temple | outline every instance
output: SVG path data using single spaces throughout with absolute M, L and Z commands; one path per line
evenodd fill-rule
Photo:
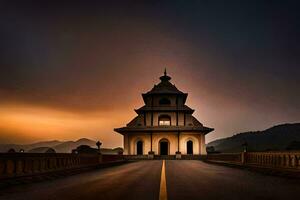
M 171 78 L 165 70 L 164 75 L 159 78 L 161 82 L 153 87 L 150 91 L 142 94 L 145 105 L 135 111 L 138 115 L 124 127 L 113 129 L 124 136 L 124 154 L 127 155 L 179 155 L 183 154 L 198 155 L 202 155 L 206 154 L 205 141 L 205 135 L 214 130 L 214 129 L 203 126 L 193 115 L 194 110 L 185 105 L 188 94 L 180 91 L 170 82 Z

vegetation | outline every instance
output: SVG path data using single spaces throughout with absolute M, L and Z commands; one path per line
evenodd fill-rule
M 247 132 L 237 134 L 231 137 L 226 138 L 214 141 L 207 144 L 208 149 L 211 154 L 211 150 L 219 152 L 229 153 L 230 152 L 242 152 L 244 148 L 243 144 L 247 143 L 247 147 L 248 151 L 274 151 L 281 150 L 279 151 L 288 150 L 300 150 L 300 123 L 293 124 L 283 124 L 272 127 L 263 131 Z

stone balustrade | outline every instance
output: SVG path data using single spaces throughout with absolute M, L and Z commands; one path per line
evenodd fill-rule
M 148 158 L 149 160 L 148 155 L 124 155 L 124 159 L 129 160 L 148 160 Z
M 53 153 L 0 153 L 0 179 L 37 175 L 52 172 L 56 172 L 71 169 L 77 169 L 101 166 L 101 164 L 110 163 L 127 160 L 145 160 L 149 159 L 147 155 L 134 156 L 122 155 L 111 155 L 89 154 L 75 154 Z M 199 156 L 183 155 L 182 159 L 195 159 L 200 160 L 204 159 L 208 161 L 222 162 L 248 166 L 254 166 L 277 169 L 290 169 L 300 171 L 300 152 L 244 152 L 242 153 L 209 154 L 206 156 Z
M 207 155 L 206 160 L 211 161 L 223 162 L 228 163 L 234 163 L 242 165 L 263 167 L 277 169 L 291 169 L 300 170 L 300 152 L 244 152 L 242 153 L 231 153 L 211 154 Z
M 224 153 L 220 154 L 208 154 L 205 159 L 211 161 L 219 161 L 226 162 L 241 163 L 242 161 L 242 154 L 240 153 Z
M 37 175 L 52 172 L 56 172 L 71 169 L 77 169 L 91 167 L 95 167 L 104 163 L 121 160 L 120 156 L 111 155 L 89 154 L 78 154 L 56 153 L 0 153 L 0 179 L 28 176 Z
M 245 164 L 252 165 L 257 165 L 275 168 L 282 168 L 299 169 L 300 171 L 300 152 L 248 152 L 250 153 L 245 153 Z
M 124 156 L 122 155 L 102 155 L 102 161 L 103 163 L 118 162 L 124 160 Z

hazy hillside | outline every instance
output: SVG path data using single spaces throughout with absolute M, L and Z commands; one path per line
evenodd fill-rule
M 92 147 L 96 147 L 95 143 L 97 142 L 89 139 L 83 138 L 76 141 L 60 141 L 56 140 L 52 141 L 44 141 L 31 144 L 24 145 L 12 144 L 0 144 L 0 152 L 6 152 L 10 149 L 12 148 L 16 150 L 17 152 L 21 149 L 24 149 L 25 151 L 26 152 L 32 149 L 42 147 L 50 147 L 54 149 L 58 153 L 70 153 L 72 150 L 81 145 L 88 145 Z
M 84 138 L 83 138 L 73 142 L 75 141 L 69 141 L 58 144 L 54 146 L 52 146 L 56 151 L 58 153 L 69 153 L 74 149 L 81 145 L 88 145 L 92 147 L 96 148 L 96 141 L 91 140 Z
M 279 150 L 287 150 L 292 143 L 295 147 L 295 142 L 300 142 L 300 123 L 296 123 L 294 124 L 284 124 L 275 126 L 270 128 L 263 131 L 247 132 L 237 134 L 231 137 L 226 138 L 222 139 L 216 140 L 207 144 L 207 146 L 214 146 L 215 151 L 226 152 L 239 152 L 243 150 L 242 144 L 247 142 L 249 151 L 256 151 Z

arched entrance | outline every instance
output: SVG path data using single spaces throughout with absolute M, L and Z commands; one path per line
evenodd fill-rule
M 143 142 L 142 141 L 138 141 L 136 144 L 136 149 L 137 155 L 143 155 Z
M 187 140 L 187 154 L 193 154 L 193 141 L 189 140 L 188 142 Z
M 169 155 L 169 141 L 167 139 L 164 139 L 160 140 L 159 144 L 160 150 L 160 155 Z

